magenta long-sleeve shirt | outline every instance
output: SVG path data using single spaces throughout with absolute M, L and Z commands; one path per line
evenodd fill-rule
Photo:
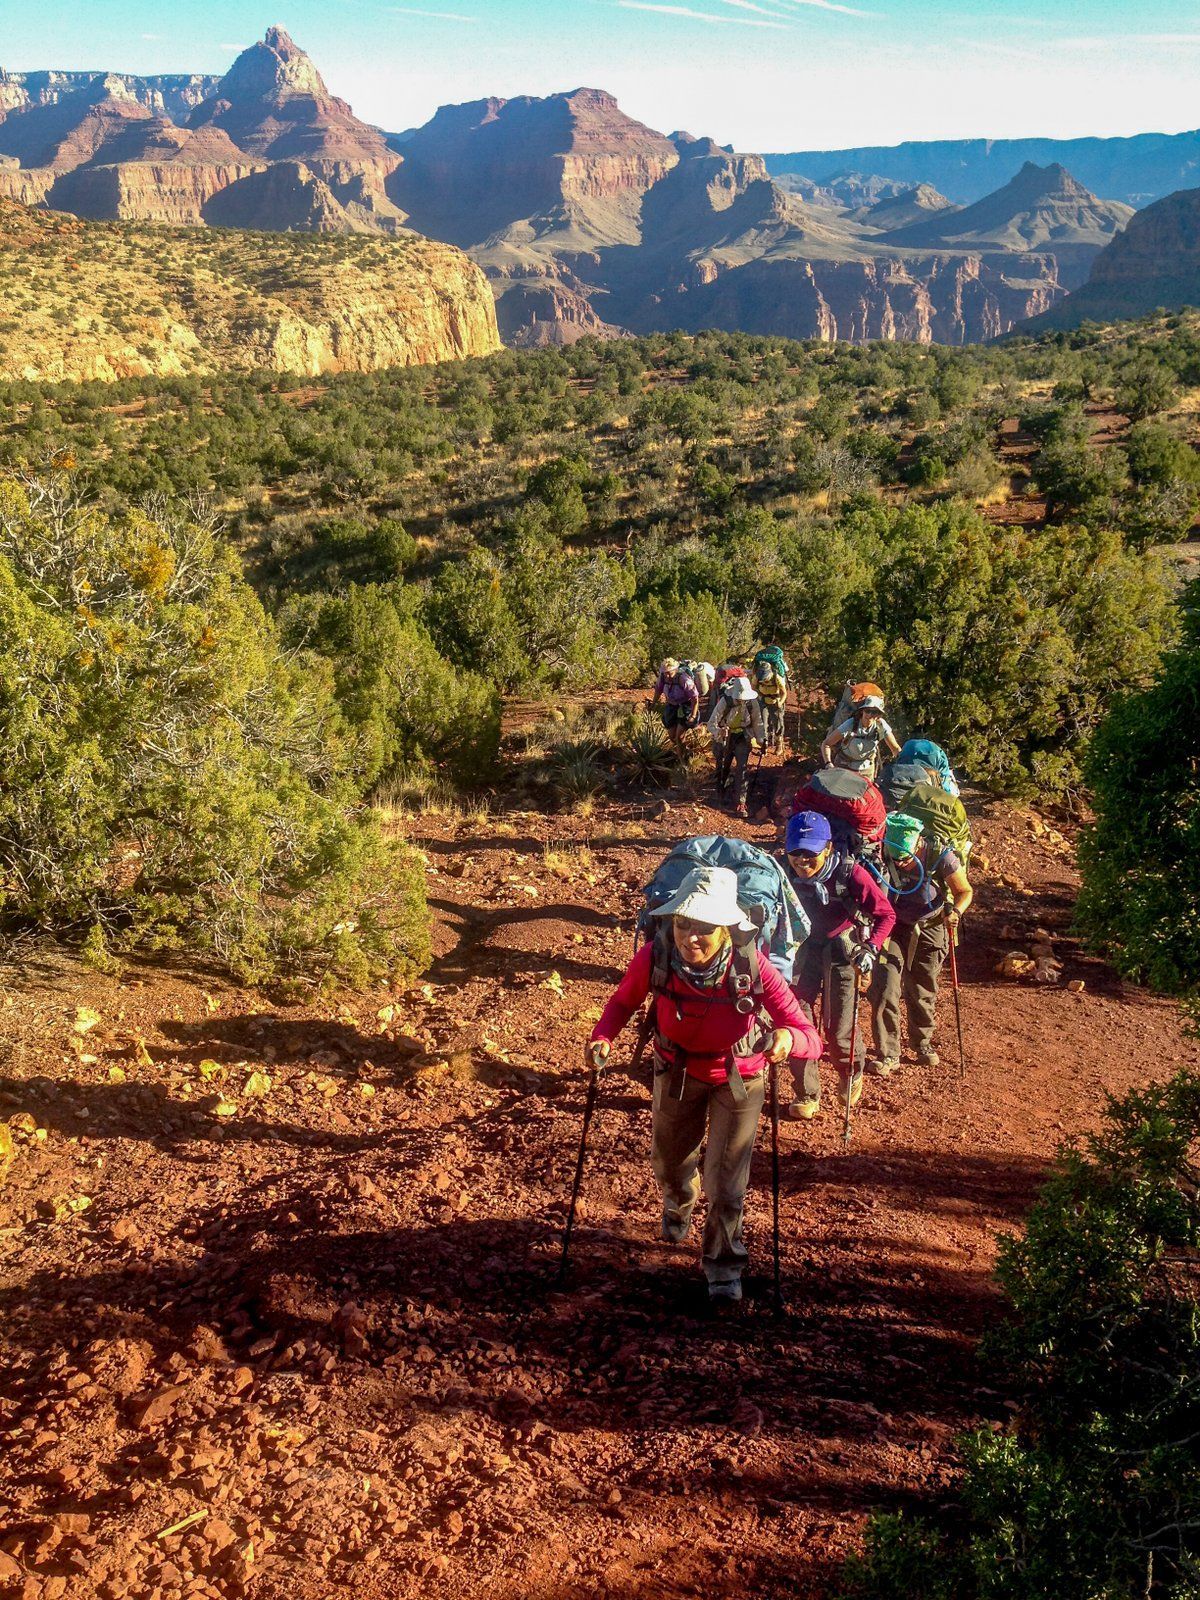
M 671 971 L 666 988 L 656 999 L 656 1034 L 685 1053 L 688 1075 L 715 1086 L 726 1081 L 733 1046 L 748 1034 L 756 1021 L 754 1015 L 738 1011 L 724 984 L 713 990 L 696 988 Z M 760 965 L 762 984 L 761 1008 L 775 1027 L 792 1031 L 792 1058 L 813 1059 L 820 1057 L 822 1047 L 819 1035 L 805 1016 L 791 990 L 765 958 Z M 637 951 L 593 1030 L 592 1041 L 612 1042 L 649 994 L 653 962 L 653 943 L 647 943 Z M 764 1069 L 765 1055 L 762 1051 L 735 1058 L 742 1077 L 752 1078 Z

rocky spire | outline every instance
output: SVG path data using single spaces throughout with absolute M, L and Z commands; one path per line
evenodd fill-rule
M 320 100 L 329 99 L 329 94 L 318 70 L 308 55 L 298 47 L 281 26 L 271 26 L 262 40 L 241 53 L 221 82 L 217 96 L 233 105 L 253 101 L 276 104 L 294 95 L 301 95 Z

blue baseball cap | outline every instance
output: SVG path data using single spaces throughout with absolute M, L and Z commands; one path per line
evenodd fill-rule
M 816 855 L 821 853 L 832 841 L 830 821 L 823 815 L 814 811 L 801 811 L 790 817 L 787 824 L 785 836 L 785 849 L 787 853 L 802 851 Z

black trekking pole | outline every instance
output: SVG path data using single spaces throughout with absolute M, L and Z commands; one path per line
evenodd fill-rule
M 853 1018 L 851 1032 L 848 1075 L 846 1082 L 845 1114 L 844 1125 L 844 1149 L 848 1150 L 851 1142 L 851 1114 L 859 1016 L 859 999 L 858 976 L 855 970 L 852 987 Z
M 960 990 L 956 957 L 957 935 L 957 927 L 950 929 L 949 951 L 952 985 L 954 999 L 957 1033 L 960 1061 L 960 1080 L 965 1077 L 965 1053 L 962 1020 Z
M 773 1270 L 774 1304 L 776 1315 L 781 1314 L 782 1308 L 780 1257 L 780 1169 L 779 1146 L 779 1109 L 777 1079 L 778 1067 L 775 1062 L 769 1062 L 769 1081 L 771 1132 L 773 1216 Z
M 562 1252 L 556 1279 L 556 1283 L 561 1283 L 566 1272 L 570 1244 L 578 1200 L 582 1184 L 588 1134 L 597 1099 L 599 1081 L 604 1059 L 597 1054 L 597 1048 L 593 1045 L 591 1053 L 592 1064 L 589 1078 L 579 1147 L 569 1208 L 563 1238 Z

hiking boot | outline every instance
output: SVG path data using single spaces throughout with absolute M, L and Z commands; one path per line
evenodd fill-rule
M 792 1101 L 787 1108 L 787 1116 L 792 1120 L 811 1120 L 818 1115 L 820 1108 L 820 1101 L 818 1096 L 806 1096 Z
M 855 1074 L 849 1089 L 851 1108 L 857 1106 L 861 1100 L 863 1091 L 863 1076 L 861 1072 Z M 844 1084 L 838 1084 L 837 1097 L 840 1104 L 844 1110 L 846 1104 L 846 1089 Z
M 917 1049 L 916 1058 L 918 1065 L 929 1067 L 937 1067 L 940 1063 L 940 1054 L 933 1048 Z
M 690 1228 L 691 1217 L 683 1218 L 668 1213 L 664 1210 L 661 1227 L 661 1237 L 664 1243 L 671 1244 L 681 1244 L 686 1241 Z
M 894 1056 L 868 1061 L 866 1070 L 873 1075 L 883 1078 L 887 1078 L 899 1070 L 901 1065 L 899 1058 Z
M 724 1282 L 710 1282 L 708 1286 L 708 1294 L 710 1303 L 720 1303 L 741 1302 L 743 1295 L 741 1280 L 737 1279 Z

